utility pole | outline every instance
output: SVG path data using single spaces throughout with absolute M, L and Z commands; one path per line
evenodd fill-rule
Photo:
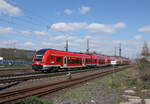
M 114 47 L 114 56 L 116 56 L 116 47 Z
M 66 40 L 66 46 L 65 47 L 67 53 L 68 51 L 68 40 Z
M 121 53 L 122 51 L 121 46 L 121 42 L 119 45 L 119 55 L 121 58 Z
M 87 50 L 86 50 L 88 54 L 89 52 L 89 39 L 87 39 Z

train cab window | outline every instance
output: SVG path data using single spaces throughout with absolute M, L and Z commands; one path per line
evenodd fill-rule
M 34 61 L 41 61 L 44 55 L 47 50 L 48 49 L 44 49 L 40 50 L 36 52 L 36 57 L 35 55 Z
M 44 55 L 36 55 L 34 61 L 41 61 L 43 56 Z
M 62 58 L 60 57 L 56 57 L 56 62 L 62 62 Z

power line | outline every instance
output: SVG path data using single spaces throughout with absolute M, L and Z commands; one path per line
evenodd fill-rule
M 7 23 L 10 25 L 15 25 L 25 27 L 23 28 L 28 28 L 29 30 L 29 26 L 28 26 L 21 24 L 15 23 L 17 22 L 10 21 L 0 18 L 0 22 Z
M 50 21 L 48 20 L 44 17 L 40 15 L 37 15 L 36 13 L 36 16 L 35 16 L 35 13 L 29 10 L 30 9 L 26 10 L 25 8 L 21 7 L 21 9 L 24 11 L 28 11 L 27 12 L 32 14 L 32 16 L 29 16 L 25 14 L 22 15 L 30 19 L 34 19 L 32 18 L 35 17 L 37 18 L 35 19 L 39 18 L 37 19 L 40 19 L 40 23 L 42 20 L 42 22 L 47 24 L 47 21 Z M 12 0 L 8 2 L 12 4 L 16 6 L 19 4 L 15 1 L 15 0 Z M 22 0 L 18 1 L 21 2 L 21 1 Z
M 18 23 L 14 22 L 14 20 L 13 19 L 17 20 L 18 21 L 24 22 L 24 23 L 32 25 L 32 28 L 34 26 L 39 28 L 39 26 L 43 26 L 43 25 L 36 23 L 35 23 L 31 21 L 26 20 L 22 18 L 15 18 L 17 17 L 13 18 L 12 18 L 8 20 L 7 18 L 7 20 L 3 18 L 0 18 L 2 21 L 1 22 L 5 21 L 5 22 L 9 23 L 8 22 L 12 25 L 13 24 L 17 24 L 18 25 Z M 19 25 L 23 26 L 25 24 L 19 24 Z M 28 26 L 30 25 L 26 26 L 26 27 L 30 27 Z M 46 29 L 46 26 L 45 27 Z

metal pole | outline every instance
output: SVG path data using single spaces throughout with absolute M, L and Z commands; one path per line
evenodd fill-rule
M 113 74 L 115 71 L 115 65 L 113 63 Z
M 87 53 L 89 53 L 89 39 L 87 39 Z
M 115 49 L 114 52 L 115 57 L 116 55 L 116 47 L 113 49 Z
M 66 47 L 66 52 L 68 52 L 68 40 L 66 40 L 66 46 L 65 49 Z
M 115 75 L 115 65 L 113 63 L 113 78 Z
M 122 52 L 121 46 L 121 42 L 119 45 L 119 55 L 121 58 L 121 50 Z

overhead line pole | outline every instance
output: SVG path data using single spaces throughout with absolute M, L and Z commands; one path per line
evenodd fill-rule
M 121 42 L 119 45 L 119 56 L 121 57 L 122 50 L 121 47 Z
M 68 40 L 66 40 L 66 44 L 65 49 L 66 47 L 66 52 L 68 52 Z
M 114 49 L 114 54 L 116 57 L 116 46 Z
M 89 39 L 87 39 L 87 50 L 86 50 L 88 54 L 89 52 Z

